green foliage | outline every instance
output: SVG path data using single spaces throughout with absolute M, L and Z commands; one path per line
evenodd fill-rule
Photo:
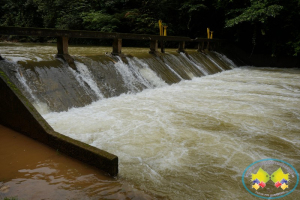
M 89 6 L 87 1 L 85 0 L 80 0 L 82 1 L 78 1 L 72 2 L 70 5 L 70 1 L 66 1 L 64 5 L 65 5 L 64 9 L 59 12 L 55 27 L 57 28 L 64 29 L 82 29 L 83 27 L 82 25 L 83 21 L 82 17 L 78 14 L 89 10 L 90 10 L 90 6 Z
M 226 27 L 231 27 L 237 24 L 244 22 L 258 22 L 265 23 L 269 17 L 276 17 L 280 12 L 283 8 L 284 7 L 276 4 L 272 5 L 268 5 L 268 3 L 266 0 L 264 1 L 256 1 L 252 0 L 250 6 L 246 8 L 239 9 L 235 9 L 231 10 L 228 14 L 231 14 L 242 13 L 232 19 L 226 21 Z
M 192 4 L 194 3 L 191 3 L 195 1 L 191 0 L 190 1 L 184 2 L 181 6 L 179 10 L 183 10 L 181 11 L 186 12 L 191 15 L 192 14 L 194 14 L 200 12 L 205 9 L 208 9 L 206 5 L 197 3 Z
M 9 26 L 35 26 L 40 25 L 40 20 L 37 13 L 35 12 L 37 8 L 36 5 L 33 0 L 5 0 L 1 3 L 4 4 L 1 6 L 3 13 L 0 14 L 2 14 L 1 21 L 2 25 Z
M 133 9 L 126 12 L 125 16 L 124 16 L 127 21 L 128 24 L 129 22 L 132 26 L 132 28 L 130 32 L 142 34 L 156 34 L 158 29 L 158 27 L 157 23 L 158 19 L 156 19 L 150 14 L 152 13 L 142 12 L 137 9 Z
M 299 55 L 300 51 L 300 0 L 294 0 L 285 1 L 279 0 L 184 0 L 112 0 L 0 0 L 0 25 L 5 26 L 32 27 L 38 27 L 81 30 L 90 30 L 108 32 L 139 33 L 140 34 L 159 34 L 158 27 L 158 20 L 162 20 L 164 25 L 168 26 L 167 31 L 168 35 L 187 36 L 192 38 L 201 37 L 206 37 L 206 28 L 208 27 L 213 31 L 215 37 L 227 39 L 232 39 L 238 45 L 251 53 L 254 43 L 256 47 L 254 53 L 264 53 L 276 55 L 280 54 Z
M 120 21 L 116 16 L 103 13 L 100 11 L 101 12 L 98 12 L 82 13 L 82 15 L 81 15 L 86 29 L 91 30 L 107 32 L 113 32 L 117 31 L 120 24 Z
M 184 13 L 187 13 L 188 16 L 187 29 L 190 29 L 190 25 L 192 21 L 192 17 L 194 16 L 195 17 L 204 10 L 206 10 L 209 8 L 206 5 L 198 3 L 199 2 L 194 0 L 190 0 L 183 3 L 179 10 L 182 11 L 182 15 L 184 15 Z

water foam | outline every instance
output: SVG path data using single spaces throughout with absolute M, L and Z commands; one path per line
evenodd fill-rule
M 32 103 L 33 101 L 33 105 L 37 110 L 38 112 L 42 114 L 46 114 L 50 112 L 49 108 L 46 103 L 41 102 L 36 96 L 28 84 L 27 81 L 24 76 L 21 69 L 17 66 L 16 67 L 16 71 L 15 75 L 19 82 L 22 86 L 24 89 L 24 91 L 28 93 L 31 99 L 30 100 Z
M 214 63 L 214 65 L 218 67 L 221 71 L 225 71 L 213 58 L 209 55 L 207 53 L 206 57 L 213 63 Z
M 232 68 L 232 69 L 237 67 L 237 65 L 225 55 L 224 54 L 220 54 L 220 53 L 214 51 L 215 54 L 222 60 L 226 63 L 227 63 L 230 68 Z
M 242 172 L 250 163 L 263 158 L 274 157 L 283 159 L 295 166 L 300 165 L 299 160 L 293 156 L 300 154 L 298 134 L 300 130 L 299 120 L 300 110 L 297 106 L 300 102 L 299 93 L 295 93 L 300 86 L 298 81 L 300 73 L 298 69 L 294 75 L 282 69 L 283 73 L 278 73 L 262 69 L 243 68 L 182 82 L 169 86 L 144 91 L 134 95 L 128 94 L 95 102 L 83 108 L 74 108 L 66 112 L 45 114 L 45 119 L 58 131 L 69 136 L 118 155 L 120 162 L 120 177 L 144 189 L 174 199 L 213 198 L 213 199 L 228 198 L 235 199 L 245 195 L 246 191 L 238 190 Z M 287 83 L 292 90 L 280 86 Z
M 205 68 L 199 64 L 200 65 L 196 64 L 197 63 L 193 60 L 188 58 L 186 54 L 182 52 L 180 54 L 185 60 L 189 62 L 205 75 L 208 75 L 209 74 Z
M 77 71 L 73 70 L 70 66 L 69 68 L 72 72 L 79 83 L 88 93 L 92 90 L 96 96 L 100 99 L 104 98 L 104 97 L 97 85 L 97 84 L 92 74 L 89 70 L 87 66 L 82 63 L 78 62 L 75 62 L 77 70 L 79 71 Z M 88 84 L 88 88 L 87 86 Z

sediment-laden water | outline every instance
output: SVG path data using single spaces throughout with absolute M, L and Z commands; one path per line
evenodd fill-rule
M 118 155 L 120 160 L 120 171 L 119 178 L 124 179 L 138 186 L 142 189 L 173 199 L 248 199 L 252 198 L 242 186 L 241 177 L 245 168 L 255 161 L 266 158 L 274 158 L 284 160 L 292 164 L 299 172 L 300 142 L 300 81 L 300 69 L 276 69 L 243 67 L 213 75 L 203 77 L 156 89 L 146 90 L 138 94 L 122 95 L 118 97 L 102 100 L 82 108 L 71 109 L 67 112 L 44 114 L 45 119 L 58 131 L 76 139 Z M 300 194 L 298 190 L 288 197 L 294 199 Z
M 107 95 L 99 85 L 104 76 L 96 75 L 94 66 L 101 66 L 96 58 L 85 55 L 81 58 L 79 49 L 75 48 L 79 70 L 74 72 L 66 66 L 46 67 L 52 70 L 59 69 L 72 78 L 66 84 L 76 84 L 84 89 L 76 94 L 91 94 L 91 100 L 80 107 L 64 109 L 63 103 L 60 107 L 50 106 L 56 101 L 54 97 L 49 104 L 36 94 L 42 89 L 34 90 L 36 85 L 22 73 L 27 85 L 32 91 L 33 96 L 39 99 L 47 109 L 40 109 L 43 116 L 56 131 L 117 155 L 119 159 L 119 174 L 117 179 L 123 181 L 148 194 L 153 194 L 153 198 L 165 197 L 171 199 L 254 199 L 242 185 L 242 174 L 247 166 L 256 161 L 266 158 L 274 158 L 286 161 L 300 171 L 300 106 L 300 69 L 284 69 L 245 67 L 235 68 L 226 57 L 216 52 L 207 55 L 201 54 L 187 56 L 170 53 L 162 58 L 140 58 L 136 56 L 121 60 L 109 61 L 102 69 L 113 70 L 122 81 L 117 83 L 124 88 L 114 95 Z M 19 63 L 18 67 L 28 74 L 40 70 L 50 71 L 44 68 L 38 69 L 35 62 L 33 69 L 26 69 L 25 64 Z M 297 199 L 300 193 L 297 189 L 285 199 Z M 106 88 L 112 88 L 113 80 Z M 93 198 L 92 193 L 88 198 Z

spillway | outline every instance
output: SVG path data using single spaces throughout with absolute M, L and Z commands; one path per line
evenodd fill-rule
M 77 72 L 45 53 L 37 58 L 36 47 L 23 58 L 18 54 L 0 53 L 8 60 L 0 67 L 11 75 L 27 97 L 33 102 L 46 120 L 56 131 L 119 156 L 119 178 L 148 193 L 171 199 L 254 199 L 243 187 L 241 180 L 242 173 L 249 164 L 264 158 L 274 158 L 284 160 L 290 163 L 299 171 L 300 139 L 300 106 L 300 69 L 257 68 L 248 66 L 238 67 L 224 55 L 214 52 L 205 54 L 193 52 L 187 54 L 178 54 L 167 51 L 166 55 L 155 57 L 143 53 L 144 49 L 136 50 L 128 49 L 130 56 L 119 58 L 105 56 L 97 56 L 92 53 L 100 50 L 95 47 L 73 48 L 76 62 Z M 299 189 L 288 196 L 295 200 L 300 194 Z M 46 53 L 49 46 L 40 46 Z
M 15 84 L 24 91 L 24 95 L 36 105 L 37 109 L 41 110 L 46 105 L 48 110 L 53 111 L 64 111 L 74 107 L 81 107 L 102 99 L 129 93 L 137 93 L 145 89 L 151 89 L 164 86 L 170 84 L 176 83 L 182 80 L 190 80 L 193 78 L 215 73 L 235 67 L 233 63 L 228 59 L 224 59 L 220 54 L 212 52 L 206 54 L 194 52 L 187 54 L 168 53 L 157 56 L 153 56 L 149 55 L 146 49 L 129 49 L 127 56 L 123 57 L 111 56 L 105 56 L 110 49 L 100 48 L 94 47 L 70 48 L 71 55 L 74 55 L 77 71 L 71 68 L 60 60 L 55 59 L 53 52 L 56 51 L 54 46 L 41 46 L 37 47 L 31 46 L 22 49 L 16 44 L 8 46 L 2 47 L 7 53 L 1 53 L 8 61 L 3 63 L 1 69 L 7 73 Z

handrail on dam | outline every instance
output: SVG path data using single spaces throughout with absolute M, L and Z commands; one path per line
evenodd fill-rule
M 52 29 L 44 28 L 10 27 L 0 26 L 0 35 L 10 35 L 27 36 L 50 37 L 57 37 L 57 45 L 58 51 L 57 56 L 63 59 L 69 63 L 72 68 L 72 57 L 68 53 L 68 38 L 90 38 L 109 39 L 113 39 L 113 46 L 112 55 L 121 55 L 122 41 L 123 39 L 130 40 L 150 40 L 150 53 L 154 53 L 158 52 L 158 41 L 162 42 L 161 43 L 161 52 L 164 53 L 164 41 L 172 41 L 179 42 L 179 46 L 177 52 L 184 52 L 185 46 L 185 42 L 194 42 L 198 43 L 198 51 L 202 51 L 206 48 L 209 49 L 211 43 L 221 42 L 222 40 L 217 39 L 213 39 L 201 38 L 192 39 L 188 37 L 172 36 L 163 36 L 144 34 L 118 33 L 111 33 L 95 31 L 75 30 L 70 30 Z

